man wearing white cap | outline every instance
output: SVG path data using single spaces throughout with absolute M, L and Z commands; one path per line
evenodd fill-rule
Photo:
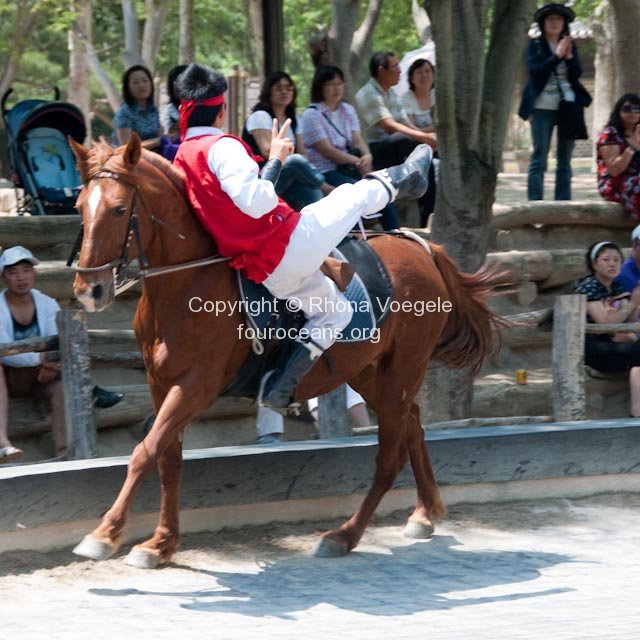
M 6 287 L 0 294 L 0 343 L 10 343 L 27 338 L 57 335 L 56 314 L 61 309 L 56 300 L 34 288 L 35 276 L 34 266 L 40 263 L 27 248 L 16 246 L 5 250 L 0 257 L 0 275 Z M 8 435 L 8 397 L 30 397 L 49 402 L 51 406 L 52 433 L 56 457 L 66 452 L 67 442 L 63 399 L 59 362 L 46 362 L 43 353 L 27 353 L 2 357 L 0 369 L 0 463 L 18 460 L 23 452 L 11 444 Z M 94 405 L 99 406 L 111 406 L 124 397 L 94 386 Z
M 630 256 L 626 259 L 622 266 L 620 273 L 616 279 L 624 288 L 627 291 L 632 292 L 640 281 L 640 224 L 633 229 L 631 236 L 632 247 Z
M 0 273 L 6 288 L 0 294 L 0 343 L 8 343 L 31 337 L 57 335 L 55 316 L 60 307 L 56 301 L 33 287 L 35 279 L 34 266 L 40 263 L 27 248 L 18 246 L 7 249 L 0 257 Z M 8 438 L 8 396 L 26 396 L 33 395 L 51 402 L 52 432 L 56 453 L 62 453 L 66 448 L 64 405 L 61 382 L 59 378 L 60 363 L 45 361 L 44 354 L 28 353 L 3 357 L 0 369 L 0 462 L 14 461 L 22 457 L 22 451 L 12 446 Z

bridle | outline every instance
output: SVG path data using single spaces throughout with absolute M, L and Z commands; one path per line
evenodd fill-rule
M 121 255 L 107 263 L 94 267 L 81 267 L 72 265 L 82 245 L 84 234 L 84 228 L 82 224 L 66 264 L 77 272 L 88 274 L 115 269 L 114 278 L 114 291 L 116 295 L 128 289 L 142 279 L 229 260 L 219 254 L 206 258 L 169 266 L 150 268 L 144 252 L 139 229 L 137 205 L 139 199 L 144 210 L 149 217 L 153 225 L 159 224 L 165 227 L 181 240 L 188 240 L 185 236 L 170 225 L 153 214 L 137 184 L 114 172 L 102 170 L 92 175 L 87 182 L 98 179 L 108 179 L 115 180 L 124 185 L 132 191 L 131 203 L 128 209 L 129 218 Z M 140 269 L 136 271 L 127 271 L 126 267 L 130 262 L 131 240 L 135 240 Z

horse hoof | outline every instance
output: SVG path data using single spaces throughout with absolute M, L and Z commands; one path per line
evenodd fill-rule
M 313 551 L 313 555 L 316 557 L 331 558 L 341 557 L 347 554 L 348 552 L 345 545 L 341 544 L 338 540 L 330 537 L 322 537 L 316 545 Z
M 116 549 L 113 544 L 106 543 L 95 538 L 89 534 L 85 536 L 81 542 L 73 549 L 73 553 L 79 556 L 98 561 L 107 559 L 115 553 Z
M 153 552 L 147 549 L 139 547 L 137 548 L 134 547 L 126 557 L 125 561 L 127 565 L 141 569 L 155 569 L 160 563 L 160 559 L 159 554 Z
M 425 523 L 413 521 L 408 521 L 403 532 L 403 536 L 413 539 L 427 539 L 432 537 L 435 529 L 432 523 L 425 524 Z

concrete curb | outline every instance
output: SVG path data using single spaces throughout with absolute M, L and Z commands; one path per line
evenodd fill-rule
M 187 530 L 217 529 L 216 523 L 197 518 L 197 513 L 236 512 L 230 527 L 257 523 L 251 515 L 255 505 L 266 507 L 259 519 L 286 521 L 343 515 L 336 505 L 342 502 L 356 503 L 372 482 L 377 444 L 375 436 L 327 441 L 289 442 L 278 447 L 256 446 L 234 447 L 185 451 L 182 496 L 183 521 L 192 519 Z M 427 434 L 430 454 L 441 486 L 459 502 L 465 501 L 463 488 L 485 486 L 484 499 L 509 498 L 510 493 L 486 489 L 497 483 L 597 477 L 628 473 L 607 484 L 625 490 L 640 489 L 640 451 L 636 445 L 640 436 L 640 420 L 627 420 L 490 427 L 432 431 Z M 128 457 L 109 458 L 0 468 L 0 550 L 72 544 L 73 539 L 60 540 L 34 534 L 63 525 L 67 533 L 91 526 L 112 503 L 125 478 Z M 159 505 L 158 479 L 154 476 L 142 485 L 134 502 L 132 522 L 143 523 L 150 533 Z M 396 481 L 395 509 L 412 505 L 414 499 L 412 471 L 406 467 Z M 556 485 L 560 496 L 564 490 L 562 483 Z M 555 490 L 547 483 L 546 495 Z

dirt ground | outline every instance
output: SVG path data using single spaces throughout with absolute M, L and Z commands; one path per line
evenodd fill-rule
M 292 557 L 310 555 L 321 534 L 340 525 L 343 520 L 336 519 L 311 522 L 281 523 L 183 535 L 180 547 L 173 560 L 164 570 L 195 568 L 203 564 L 214 565 L 218 562 L 227 565 L 237 560 L 269 563 Z M 607 508 L 640 509 L 640 494 L 605 494 L 577 500 L 551 499 L 490 504 L 461 504 L 450 507 L 448 515 L 440 524 L 457 529 L 484 529 L 509 532 L 526 531 L 569 524 L 582 518 L 577 514 L 581 507 L 596 508 L 600 505 Z M 131 546 L 125 546 L 111 559 L 101 562 L 80 559 L 72 554 L 72 546 L 63 550 L 46 553 L 34 551 L 13 551 L 0 554 L 0 593 L 14 585 L 36 584 L 41 580 L 55 579 L 63 584 L 88 575 L 99 581 L 141 571 L 126 565 L 123 561 Z M 403 541 L 402 531 L 411 511 L 405 510 L 374 519 L 361 540 L 360 547 L 371 546 L 379 547 Z

